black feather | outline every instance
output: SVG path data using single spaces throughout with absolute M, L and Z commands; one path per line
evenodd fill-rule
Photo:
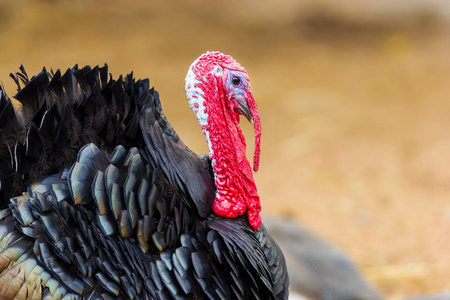
M 22 117 L 17 116 L 10 100 L 0 88 L 0 198 L 4 210 L 0 210 L 0 242 L 7 250 L 0 253 L 0 279 L 0 286 L 13 283 L 7 298 L 18 298 L 22 287 L 33 293 L 29 298 L 135 299 L 288 299 L 288 281 L 283 254 L 262 226 L 256 231 L 250 227 L 245 216 L 234 219 L 222 219 L 210 214 L 215 192 L 213 176 L 208 159 L 201 159 L 184 144 L 166 119 L 157 93 L 146 79 L 137 81 L 131 74 L 114 79 L 109 75 L 107 66 L 80 68 L 76 65 L 63 73 L 44 70 L 30 79 L 24 69 L 12 76 L 18 87 L 17 99 L 23 104 Z M 19 278 L 27 279 L 19 284 Z

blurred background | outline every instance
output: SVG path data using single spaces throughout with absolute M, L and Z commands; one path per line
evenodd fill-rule
M 187 145 L 197 152 L 208 152 L 203 136 L 194 116 L 189 110 L 184 91 L 184 76 L 192 61 L 207 50 L 218 50 L 234 56 L 249 72 L 254 94 L 258 102 L 263 126 L 261 167 L 256 177 L 264 213 L 289 218 L 302 223 L 350 255 L 367 280 L 390 299 L 450 289 L 450 28 L 450 2 L 434 0 L 400 0 L 356 1 L 310 0 L 210 1 L 203 0 L 181 1 L 106 1 L 70 0 L 62 1 L 0 0 L 0 78 L 10 96 L 15 94 L 15 85 L 8 75 L 23 64 L 30 75 L 39 72 L 44 65 L 49 69 L 68 68 L 77 63 L 94 65 L 108 63 L 114 77 L 133 71 L 136 77 L 149 78 L 160 94 L 167 117 Z M 243 124 L 249 146 L 247 157 L 252 158 L 253 134 L 251 125 Z

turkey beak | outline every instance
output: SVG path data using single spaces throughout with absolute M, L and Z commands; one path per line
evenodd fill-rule
M 246 102 L 244 101 L 239 101 L 238 99 L 237 104 L 238 102 L 238 108 L 240 113 L 247 118 L 248 121 L 253 125 L 254 125 L 254 121 L 250 110 Z

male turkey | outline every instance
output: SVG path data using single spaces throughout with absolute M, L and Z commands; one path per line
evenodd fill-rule
M 186 81 L 188 100 L 199 121 L 209 146 L 209 158 L 197 155 L 184 145 L 163 114 L 157 92 L 149 87 L 149 80 L 135 80 L 132 74 L 113 80 L 106 67 L 73 67 L 64 73 L 43 71 L 30 79 L 23 68 L 13 77 L 19 88 L 15 97 L 22 105 L 21 114 L 16 113 L 9 98 L 0 88 L 0 200 L 4 209 L 0 211 L 0 299 L 190 299 L 288 299 L 288 278 L 283 254 L 261 223 L 259 199 L 249 163 L 245 157 L 245 141 L 238 125 L 240 113 L 254 122 L 256 135 L 255 171 L 259 160 L 260 122 L 246 71 L 231 57 L 218 52 L 208 52 L 197 59 L 189 69 Z

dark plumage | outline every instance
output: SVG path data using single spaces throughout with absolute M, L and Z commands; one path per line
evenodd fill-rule
M 221 218 L 210 213 L 215 194 L 215 187 L 209 159 L 201 159 L 184 145 L 163 114 L 157 92 L 149 86 L 149 80 L 135 80 L 131 74 L 114 80 L 105 67 L 72 67 L 64 73 L 43 71 L 30 79 L 24 69 L 12 76 L 18 85 L 17 99 L 23 105 L 20 113 L 15 112 L 10 99 L 0 89 L 0 198 L 2 209 L 0 213 L 0 294 L 2 299 L 115 299 L 119 298 L 134 299 L 288 299 L 288 279 L 283 255 L 263 226 L 253 230 L 245 215 L 235 219 Z

